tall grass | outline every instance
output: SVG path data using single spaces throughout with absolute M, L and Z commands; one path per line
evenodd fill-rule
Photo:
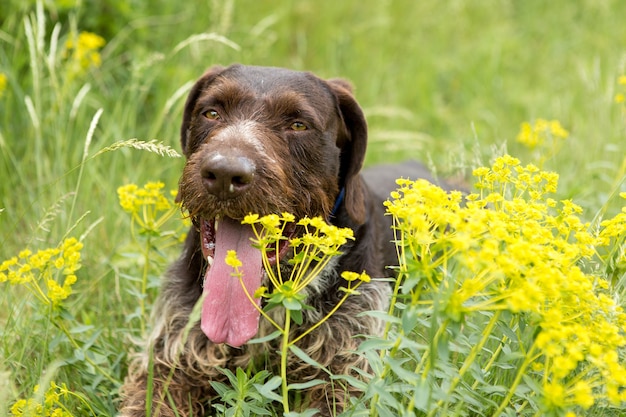
M 472 169 L 507 151 L 525 161 L 538 163 L 540 155 L 515 141 L 521 122 L 556 118 L 570 133 L 566 145 L 543 162 L 543 168 L 561 173 L 558 198 L 572 198 L 583 207 L 582 218 L 591 221 L 615 215 L 623 204 L 616 194 L 625 190 L 626 160 L 626 108 L 614 98 L 625 90 L 618 77 L 625 73 L 626 3 L 617 0 L 568 2 L 458 1 L 282 1 L 224 0 L 175 2 L 163 0 L 131 8 L 121 1 L 86 3 L 9 1 L 0 9 L 0 262 L 28 247 L 32 252 L 57 246 L 70 236 L 83 242 L 81 265 L 73 291 L 58 310 L 44 309 L 27 289 L 0 283 L 0 415 L 6 414 L 17 398 L 31 398 L 35 384 L 47 388 L 50 381 L 65 382 L 73 393 L 66 401 L 73 414 L 114 415 L 116 390 L 124 375 L 127 352 L 133 348 L 132 337 L 140 336 L 137 297 L 145 297 L 144 313 L 149 309 L 164 265 L 175 256 L 176 247 L 167 246 L 159 259 L 145 258 L 129 232 L 129 223 L 118 204 L 117 188 L 125 184 L 161 180 L 174 190 L 183 160 L 170 157 L 177 144 L 182 101 L 191 84 L 209 65 L 236 62 L 283 66 L 312 71 L 326 77 L 344 76 L 352 81 L 370 124 L 368 163 L 413 158 L 426 161 L 438 175 L 469 178 Z M 101 36 L 106 44 L 91 49 L 87 66 L 68 41 L 76 45 L 83 31 Z M 617 276 L 611 294 L 622 304 L 626 292 L 623 276 Z M 150 263 L 143 293 L 138 288 L 146 263 Z M 619 415 L 620 411 L 600 410 L 594 415 Z

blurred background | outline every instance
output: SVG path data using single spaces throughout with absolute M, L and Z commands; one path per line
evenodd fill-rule
M 558 120 L 571 135 L 545 167 L 562 173 L 561 189 L 592 205 L 605 200 L 624 159 L 624 110 L 614 99 L 621 89 L 617 78 L 624 73 L 626 36 L 626 3 L 617 0 L 559 1 L 415 1 L 411 0 L 317 1 L 199 0 L 184 1 L 83 1 L 61 0 L 43 2 L 43 18 L 36 21 L 35 2 L 9 0 L 0 11 L 0 69 L 7 77 L 0 115 L 3 157 L 0 164 L 2 206 L 24 215 L 39 205 L 49 186 L 80 162 L 87 129 L 96 109 L 104 109 L 91 145 L 91 152 L 123 139 L 158 140 L 178 149 L 178 126 L 185 93 L 192 82 L 209 66 L 237 62 L 309 70 L 323 77 L 349 78 L 371 126 L 368 163 L 409 158 L 421 159 L 442 174 L 468 176 L 474 166 L 488 163 L 496 148 L 521 158 L 523 163 L 537 161 L 537 156 L 515 140 L 522 122 L 539 119 Z M 125 151 L 91 167 L 102 180 L 119 182 L 161 178 L 174 187 L 182 161 L 169 161 Z M 100 61 L 78 74 L 68 75 L 66 43 L 84 31 L 102 37 L 102 45 L 95 49 Z M 96 181 L 91 192 L 108 207 L 111 189 Z M 27 21 L 41 42 L 32 52 L 24 28 Z M 30 97 L 39 120 L 34 124 L 26 104 L 25 97 Z M 54 59 L 47 58 L 53 33 L 58 38 Z M 76 97 L 86 84 L 89 89 L 77 106 Z M 16 217 L 5 212 L 3 220 L 15 225 Z M 33 72 L 33 58 L 43 60 Z M 54 114 L 65 106 L 69 114 Z

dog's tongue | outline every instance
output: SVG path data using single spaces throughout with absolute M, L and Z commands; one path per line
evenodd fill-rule
M 208 338 L 215 343 L 225 343 L 238 348 L 257 334 L 259 319 L 259 313 L 246 295 L 239 279 L 231 275 L 234 271 L 232 267 L 226 265 L 225 260 L 228 250 L 235 250 L 243 265 L 240 269 L 248 293 L 252 295 L 260 287 L 262 278 L 262 259 L 260 250 L 252 247 L 250 239 L 253 235 L 252 227 L 228 218 L 222 218 L 216 223 L 215 248 L 215 253 L 213 265 L 209 267 L 204 280 L 204 293 L 206 294 L 202 308 L 201 321 L 201 328 Z

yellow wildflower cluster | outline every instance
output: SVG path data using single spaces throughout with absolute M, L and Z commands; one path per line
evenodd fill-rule
M 77 280 L 75 273 L 80 267 L 80 254 L 83 244 L 74 238 L 67 238 L 59 247 L 46 249 L 33 253 L 27 249 L 21 251 L 18 255 L 6 260 L 0 264 L 0 282 L 8 282 L 13 285 L 22 285 L 26 287 L 44 304 L 56 307 L 72 293 L 72 286 Z
M 7 77 L 5 73 L 0 72 L 0 99 L 4 94 L 5 89 L 6 91 L 7 83 Z
M 163 224 L 178 210 L 178 206 L 170 200 L 177 194 L 174 190 L 170 192 L 170 199 L 163 192 L 164 184 L 161 182 L 148 182 L 141 188 L 134 184 L 129 184 L 122 186 L 117 189 L 120 204 L 123 210 L 131 214 L 133 223 L 137 223 L 143 232 L 158 233 Z
M 66 41 L 65 48 L 65 54 L 76 67 L 75 72 L 80 70 L 84 71 L 92 67 L 99 67 L 101 64 L 101 57 L 99 51 L 107 42 L 99 35 L 89 32 L 80 32 L 76 37 L 76 34 Z
M 61 402 L 61 399 L 67 399 L 69 391 L 64 382 L 60 386 L 51 381 L 50 386 L 43 396 L 43 403 L 37 400 L 35 395 L 33 398 L 17 400 L 10 409 L 11 416 L 16 417 L 72 417 L 72 415 Z M 33 393 L 37 394 L 39 390 L 39 384 L 34 387 Z
M 286 226 L 293 223 L 302 231 L 297 237 L 289 238 L 289 244 L 293 249 L 293 256 L 289 262 L 294 266 L 288 279 L 282 279 L 280 268 L 277 268 L 277 274 L 268 274 L 275 289 L 279 289 L 287 282 L 291 282 L 292 290 L 296 293 L 300 293 L 315 279 L 328 263 L 332 257 L 339 254 L 339 248 L 349 240 L 354 239 L 352 230 L 348 228 L 338 228 L 329 224 L 320 217 L 310 218 L 306 217 L 295 222 L 295 217 L 287 212 L 280 215 L 273 214 L 261 217 L 255 214 L 247 215 L 241 223 L 252 225 L 257 239 L 254 243 L 263 249 L 263 260 L 266 271 L 271 271 L 267 248 L 276 253 L 280 252 L 281 241 L 287 239 L 284 235 Z M 255 225 L 261 225 L 260 230 L 256 229 Z
M 540 147 L 549 142 L 550 142 L 554 145 L 565 139 L 569 136 L 569 132 L 562 127 L 559 121 L 553 120 L 537 119 L 533 124 L 526 122 L 522 123 L 520 130 L 517 136 L 517 141 L 532 149 Z
M 250 295 L 242 281 L 241 264 L 235 251 L 228 251 L 225 262 L 234 269 L 233 275 L 239 279 L 247 296 L 263 317 L 276 328 L 277 334 L 282 336 L 280 351 L 281 358 L 280 375 L 282 382 L 282 402 L 285 414 L 289 414 L 290 401 L 287 368 L 287 361 L 289 349 L 296 349 L 296 343 L 324 323 L 333 315 L 349 296 L 357 294 L 357 289 L 361 284 L 371 281 L 367 273 L 343 272 L 341 276 L 346 282 L 346 286 L 339 289 L 343 294 L 334 307 L 323 317 L 317 320 L 315 324 L 300 332 L 297 337 L 292 338 L 291 321 L 300 326 L 304 320 L 303 311 L 308 308 L 306 301 L 308 288 L 334 256 L 340 255 L 339 248 L 354 238 L 352 229 L 346 228 L 339 228 L 329 224 L 321 217 L 310 218 L 306 217 L 296 221 L 295 216 L 289 213 L 262 216 L 252 214 L 245 216 L 242 224 L 251 225 L 255 236 L 252 243 L 261 250 L 264 269 L 273 288 L 272 292 L 268 294 L 268 288 L 262 286 Z M 283 277 L 284 270 L 279 266 L 281 249 L 287 245 L 294 252 L 289 262 L 292 267 L 289 277 Z M 284 307 L 284 320 L 275 321 L 267 312 L 278 306 Z M 264 297 L 267 305 L 262 309 L 252 298 Z M 273 268 L 270 255 L 278 266 Z
M 297 221 L 291 213 L 282 213 L 281 215 L 273 214 L 260 217 L 256 214 L 247 215 L 241 223 L 252 226 L 256 238 L 252 243 L 261 249 L 264 267 L 274 292 L 268 293 L 267 287 L 261 287 L 252 295 L 248 294 L 249 299 L 263 297 L 268 300 L 268 309 L 281 304 L 288 310 L 288 315 L 298 324 L 302 324 L 302 311 L 305 307 L 306 290 L 326 266 L 334 256 L 340 255 L 339 248 L 349 240 L 354 240 L 353 231 L 348 228 L 339 228 L 329 224 L 320 217 L 305 217 Z M 371 281 L 366 273 L 343 272 L 342 276 L 348 285 L 339 289 L 345 293 L 343 297 L 329 314 L 317 323 L 317 326 L 329 318 L 350 294 L 357 294 L 356 290 L 362 283 Z M 273 268 L 269 256 L 278 257 L 281 248 L 285 243 L 289 245 L 293 253 L 289 262 L 292 267 L 289 277 L 283 277 L 281 267 Z M 233 275 L 242 278 L 239 269 L 241 262 L 237 259 L 235 251 L 230 251 L 225 262 L 236 270 Z M 260 312 L 279 330 L 288 333 L 272 320 L 265 312 Z M 289 238 L 284 236 L 287 228 L 298 236 Z M 310 329 L 299 338 L 312 330 Z M 279 264 L 280 259 L 274 261 Z
M 134 213 L 147 206 L 151 206 L 155 211 L 165 211 L 170 209 L 171 205 L 168 199 L 163 194 L 162 190 L 165 185 L 161 182 L 148 182 L 143 188 L 139 188 L 136 184 L 129 184 L 119 187 L 117 191 L 119 198 L 121 207 L 126 211 L 130 213 Z
M 237 258 L 237 255 L 235 250 L 227 250 L 227 255 L 225 259 L 225 263 L 235 269 L 239 268 L 243 265 L 241 261 Z
M 610 245 L 610 239 L 621 239 L 621 240 L 623 250 L 624 240 L 626 232 L 626 205 L 622 207 L 621 212 L 611 219 L 606 220 L 601 223 L 602 230 L 599 235 L 602 240 L 602 244 L 606 246 Z M 621 198 L 626 199 L 626 191 L 619 194 Z
M 601 397 L 617 403 L 626 401 L 626 366 L 616 352 L 626 347 L 626 313 L 607 295 L 608 283 L 604 278 L 587 274 L 579 266 L 581 260 L 591 261 L 598 247 L 608 243 L 609 238 L 626 234 L 625 213 L 603 223 L 604 228 L 598 233 L 590 233 L 590 226 L 578 217 L 583 209 L 568 200 L 558 202 L 547 196 L 557 190 L 557 174 L 542 171 L 532 165 L 522 166 L 518 159 L 507 155 L 496 159 L 492 167 L 483 167 L 475 170 L 477 192 L 464 199 L 456 192 L 448 193 L 425 181 L 398 180 L 399 189 L 386 204 L 388 211 L 394 218 L 401 255 L 401 274 L 417 270 L 422 280 L 402 289 L 410 291 L 415 303 L 428 304 L 438 293 L 438 303 L 444 303 L 443 310 L 450 320 L 459 321 L 473 312 L 512 312 L 520 321 L 529 316 L 538 330 L 535 339 L 525 352 L 535 371 L 543 373 L 545 403 L 547 408 L 590 407 Z

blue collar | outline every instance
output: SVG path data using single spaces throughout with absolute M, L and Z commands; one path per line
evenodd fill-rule
M 342 187 L 339 194 L 336 199 L 334 206 L 331 213 L 331 217 L 335 217 L 340 207 L 344 200 L 345 194 L 345 187 Z

